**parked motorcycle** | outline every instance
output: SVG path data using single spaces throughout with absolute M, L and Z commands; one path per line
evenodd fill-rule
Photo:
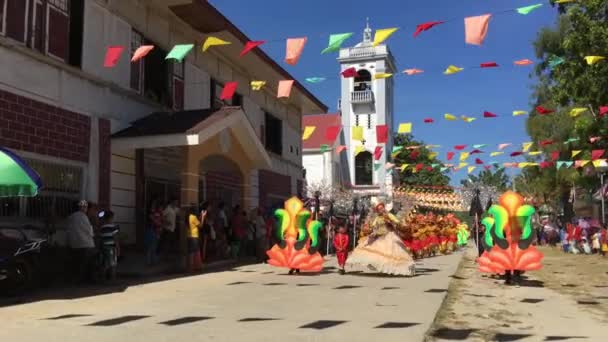
M 46 274 L 43 264 L 44 259 L 43 255 L 46 250 L 47 244 L 47 238 L 35 237 L 35 227 L 14 228 L 0 227 L 0 294 L 16 295 L 24 292 L 40 284 L 40 281 L 44 280 Z

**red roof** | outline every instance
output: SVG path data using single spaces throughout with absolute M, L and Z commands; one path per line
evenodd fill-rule
M 341 116 L 338 114 L 323 114 L 319 115 L 304 115 L 302 121 L 302 129 L 307 126 L 314 126 L 316 128 L 312 134 L 308 139 L 303 141 L 303 149 L 320 149 L 321 145 L 326 144 L 332 147 L 335 141 L 329 141 L 326 137 L 326 131 L 328 127 L 335 126 L 341 126 Z

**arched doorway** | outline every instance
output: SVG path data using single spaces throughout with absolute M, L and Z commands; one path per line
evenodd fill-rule
M 358 71 L 358 75 L 355 77 L 354 82 L 354 91 L 362 91 L 371 90 L 371 83 L 372 77 L 369 71 L 365 69 L 362 69 Z
M 212 155 L 204 159 L 199 162 L 199 200 L 201 203 L 207 201 L 217 204 L 224 201 L 226 208 L 231 208 L 237 204 L 243 205 L 243 175 L 238 165 L 233 161 L 221 155 Z
M 355 185 L 373 185 L 373 157 L 371 153 L 367 151 L 364 151 L 355 156 Z

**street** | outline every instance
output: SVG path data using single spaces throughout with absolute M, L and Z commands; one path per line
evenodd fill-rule
M 329 259 L 322 274 L 288 276 L 286 271 L 261 264 L 240 267 L 225 271 L 131 286 L 118 291 L 90 289 L 96 296 L 48 296 L 54 298 L 0 308 L 1 331 L 0 340 L 5 341 L 152 341 L 184 340 L 191 339 L 206 341 L 370 341 L 422 341 L 445 297 L 452 275 L 456 270 L 462 256 L 461 252 L 455 254 L 422 260 L 417 265 L 417 275 L 412 278 L 393 277 L 367 274 L 348 274 L 341 276 L 336 272 L 334 259 Z

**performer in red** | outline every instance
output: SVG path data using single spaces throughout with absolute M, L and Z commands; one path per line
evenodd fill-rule
M 344 268 L 348 255 L 349 237 L 347 233 L 346 227 L 344 225 L 340 225 L 338 232 L 335 236 L 333 240 L 333 244 L 336 250 L 336 253 L 340 270 L 339 269 L 340 274 L 345 274 L 345 270 Z

